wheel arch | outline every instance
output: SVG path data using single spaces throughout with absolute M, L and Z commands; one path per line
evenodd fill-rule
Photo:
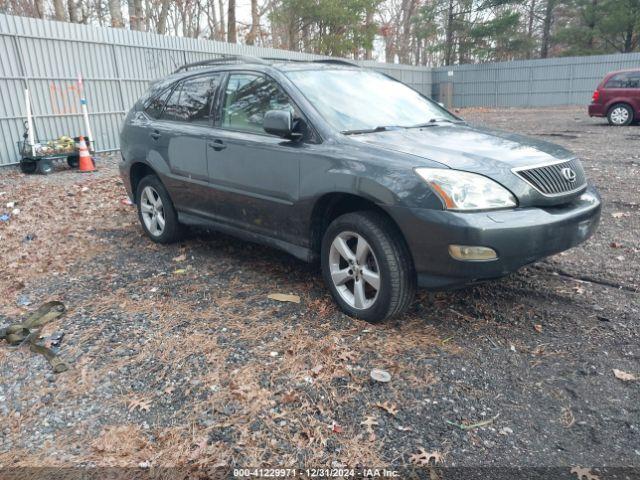
M 633 115 L 636 116 L 636 109 L 632 103 L 627 100 L 629 99 L 614 99 L 609 102 L 606 108 L 606 110 L 607 116 L 613 108 L 617 106 L 622 105 L 629 107 L 632 112 Z
M 402 231 L 397 223 L 389 213 L 381 206 L 373 200 L 356 194 L 343 192 L 332 192 L 324 194 L 317 199 L 312 209 L 309 224 L 310 248 L 315 255 L 319 255 L 323 235 L 330 223 L 336 218 L 344 214 L 360 211 L 375 211 L 387 218 L 397 231 L 402 239 L 406 242 Z
M 150 175 L 156 175 L 159 179 L 159 176 L 155 170 L 150 166 L 146 163 L 141 162 L 133 163 L 130 169 L 130 184 L 132 193 L 134 198 L 134 202 L 136 202 L 136 196 L 137 188 L 140 182 L 145 176 Z

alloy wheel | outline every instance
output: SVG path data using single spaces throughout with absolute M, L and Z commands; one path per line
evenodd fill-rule
M 371 307 L 377 299 L 380 287 L 380 268 L 374 252 L 369 243 L 359 234 L 352 232 L 343 232 L 336 236 L 331 245 L 329 255 L 329 268 L 332 281 L 341 298 L 350 306 L 357 309 L 366 309 Z
M 161 197 L 155 189 L 150 186 L 146 186 L 142 191 L 140 203 L 141 214 L 145 225 L 148 231 L 155 237 L 162 235 L 165 227 L 165 220 L 164 209 Z
M 614 124 L 618 125 L 622 125 L 627 121 L 629 117 L 629 113 L 627 109 L 623 107 L 616 107 L 611 113 L 611 119 Z

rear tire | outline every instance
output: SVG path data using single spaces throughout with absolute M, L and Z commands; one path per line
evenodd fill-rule
M 623 103 L 619 103 L 612 106 L 609 110 L 607 116 L 608 121 L 610 125 L 615 126 L 626 126 L 630 124 L 634 121 L 634 113 L 632 108 L 628 105 Z
M 166 244 L 175 242 L 181 237 L 182 231 L 182 227 L 179 222 L 173 203 L 160 179 L 154 175 L 147 175 L 139 182 L 136 193 L 136 201 L 139 220 L 143 229 L 149 238 L 157 243 Z
M 31 174 L 35 173 L 37 169 L 37 165 L 36 161 L 27 159 L 22 159 L 20 162 L 20 168 L 23 174 Z
M 323 238 L 321 250 L 321 262 L 323 277 L 337 304 L 348 315 L 373 323 L 379 322 L 401 314 L 409 307 L 415 295 L 416 285 L 416 277 L 412 260 L 404 240 L 394 224 L 382 214 L 372 211 L 362 211 L 343 215 L 335 219 L 328 227 Z

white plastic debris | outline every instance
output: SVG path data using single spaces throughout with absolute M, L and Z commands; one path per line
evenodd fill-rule
M 375 368 L 373 369 L 372 369 L 370 373 L 370 377 L 375 381 L 383 383 L 387 383 L 390 382 L 391 378 L 391 374 L 385 370 Z

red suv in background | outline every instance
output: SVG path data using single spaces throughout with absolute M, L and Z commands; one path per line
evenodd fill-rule
M 610 125 L 622 126 L 628 125 L 635 120 L 640 120 L 640 69 L 634 70 L 624 70 L 608 73 L 593 93 L 592 102 L 588 108 L 589 116 L 594 117 L 607 117 Z

